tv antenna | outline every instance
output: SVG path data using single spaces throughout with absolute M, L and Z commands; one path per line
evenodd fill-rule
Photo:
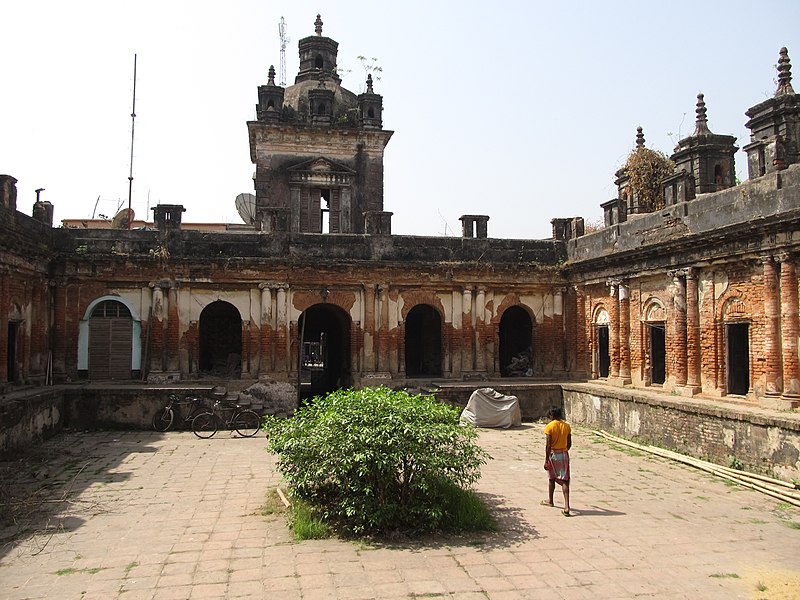
M 290 42 L 290 38 L 286 34 L 286 26 L 284 17 L 281 17 L 279 24 L 280 52 L 279 77 L 279 86 L 286 86 L 286 67 L 285 52 L 287 44 Z
M 134 65 L 133 88 L 133 96 L 131 118 L 132 118 L 131 133 L 131 149 L 130 162 L 129 179 L 128 208 L 128 216 L 133 214 L 131 207 L 132 196 L 133 170 L 134 142 L 135 111 L 136 89 L 136 75 L 137 55 L 134 53 Z M 130 217 L 127 222 L 127 229 L 130 229 L 132 220 Z

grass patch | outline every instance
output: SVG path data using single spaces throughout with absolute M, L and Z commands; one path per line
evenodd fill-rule
M 266 517 L 271 517 L 284 514 L 286 513 L 286 508 L 281 499 L 276 489 L 271 489 L 266 493 L 264 503 L 259 510 L 260 515 Z
M 331 537 L 332 531 L 330 527 L 323 521 L 315 515 L 313 510 L 309 504 L 298 498 L 292 498 L 291 510 L 290 526 L 297 540 L 320 539 Z
M 126 575 L 134 568 L 138 566 L 139 566 L 139 562 L 133 561 L 126 566 L 124 571 Z
M 734 573 L 715 573 L 710 575 L 709 576 L 709 577 L 714 578 L 730 578 L 737 579 L 741 577 L 738 574 Z
M 791 529 L 793 529 L 800 530 L 800 522 L 790 521 L 789 521 L 785 524 Z
M 764 592 L 768 589 L 766 585 L 759 581 L 756 585 L 756 590 L 760 592 Z
M 767 524 L 767 521 L 761 519 L 755 518 L 750 520 L 750 523 L 760 525 Z
M 75 574 L 80 573 L 85 573 L 93 575 L 105 569 L 98 567 L 93 568 L 89 568 L 77 569 L 71 567 L 58 570 L 54 574 L 58 576 L 62 576 Z
M 785 511 L 790 509 L 791 507 L 792 506 L 788 503 L 779 503 L 777 507 L 780 510 Z
M 498 528 L 496 522 L 488 506 L 471 490 L 465 490 L 455 485 L 445 486 L 445 498 L 442 506 L 447 516 L 443 523 L 443 530 L 451 532 L 476 531 L 494 531 Z

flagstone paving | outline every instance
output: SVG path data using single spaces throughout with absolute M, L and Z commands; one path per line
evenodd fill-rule
M 477 490 L 496 508 L 501 530 L 492 534 L 434 537 L 419 542 L 374 544 L 334 540 L 294 542 L 283 516 L 260 514 L 268 491 L 279 483 L 274 457 L 265 452 L 265 437 L 245 439 L 221 434 L 210 440 L 200 440 L 190 433 L 114 432 L 64 434 L 45 443 L 23 460 L 1 464 L 0 599 L 146 600 L 232 598 L 328 599 L 417 598 L 501 599 L 530 598 L 800 598 L 800 511 L 756 492 L 732 486 L 708 474 L 604 441 L 576 427 L 572 455 L 572 518 L 563 517 L 560 510 L 539 505 L 546 494 L 542 425 L 528 424 L 510 431 L 481 430 L 480 442 L 494 458 L 485 467 Z

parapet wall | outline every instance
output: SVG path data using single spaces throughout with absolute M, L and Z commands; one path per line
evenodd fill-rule
M 800 479 L 800 415 L 763 410 L 750 405 L 725 404 L 702 399 L 691 400 L 684 398 L 589 384 L 562 384 L 564 407 L 568 421 L 573 424 L 607 431 L 625 438 L 668 449 L 723 465 L 769 475 L 787 481 Z

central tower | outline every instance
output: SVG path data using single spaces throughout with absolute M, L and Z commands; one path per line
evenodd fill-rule
M 368 76 L 363 93 L 357 95 L 343 87 L 337 71 L 338 42 L 322 35 L 323 22 L 317 14 L 314 35 L 302 39 L 298 42 L 300 66 L 294 85 L 285 88 L 275 84 L 275 69 L 270 66 L 267 84 L 258 87 L 257 121 L 248 121 L 251 160 L 255 165 L 256 222 L 264 232 L 289 231 L 307 233 L 390 233 L 390 214 L 383 211 L 383 152 L 393 132 L 382 128 L 382 96 L 374 92 L 372 77 Z

